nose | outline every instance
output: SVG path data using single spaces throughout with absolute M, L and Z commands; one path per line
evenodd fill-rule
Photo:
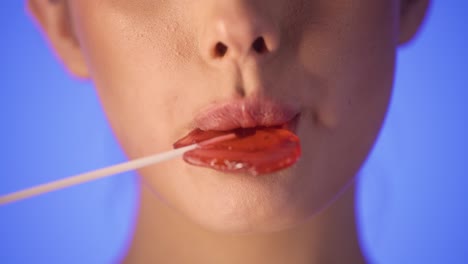
M 242 63 L 247 58 L 261 59 L 277 52 L 279 45 L 279 35 L 278 30 L 271 15 L 268 15 L 266 9 L 257 9 L 253 6 L 248 4 L 249 1 L 221 1 L 215 0 L 209 10 L 205 22 L 204 28 L 200 36 L 200 51 L 204 59 L 210 63 L 217 63 L 228 60 L 234 60 L 238 63 Z

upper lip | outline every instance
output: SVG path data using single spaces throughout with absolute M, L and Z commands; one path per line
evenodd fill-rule
M 247 128 L 261 126 L 267 127 L 283 125 L 293 120 L 299 113 L 299 109 L 292 104 L 288 104 L 265 98 L 256 98 L 240 99 L 214 103 L 201 110 L 194 120 L 195 126 L 202 130 L 209 130 L 224 131 L 239 128 Z

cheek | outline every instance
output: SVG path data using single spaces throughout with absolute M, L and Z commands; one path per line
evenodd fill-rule
M 321 84 L 319 88 L 311 88 L 320 99 L 315 99 L 316 104 L 318 122 L 325 127 L 332 130 L 337 129 L 352 120 L 359 121 L 364 117 L 370 118 L 369 123 L 376 123 L 371 120 L 383 118 L 383 113 L 387 106 L 393 82 L 395 52 L 398 40 L 397 29 L 397 8 L 393 1 L 372 1 L 362 0 L 360 4 L 343 7 L 342 11 L 332 10 L 323 10 L 323 17 L 319 16 L 309 24 L 299 47 L 299 57 L 303 66 L 314 78 L 318 78 Z M 365 123 L 358 122 L 366 127 Z M 341 19 L 330 19 L 339 17 Z M 340 12 L 344 14 L 335 14 Z
M 340 15 L 341 21 L 319 20 L 318 24 L 311 23 L 298 49 L 302 64 L 311 78 L 319 80 L 310 83 L 319 83 L 319 87 L 309 87 L 302 94 L 312 94 L 319 99 L 304 96 L 304 104 L 309 106 L 305 122 L 303 123 L 300 137 L 303 144 L 303 162 L 300 167 L 302 173 L 311 175 L 303 185 L 318 183 L 323 187 L 314 196 L 328 199 L 338 193 L 355 175 L 367 156 L 378 134 L 387 109 L 393 83 L 395 50 L 397 41 L 396 28 L 393 9 L 368 3 L 371 9 L 345 10 L 353 16 Z M 314 101 L 313 105 L 307 102 Z
M 136 157 L 172 148 L 171 144 L 185 131 L 186 119 L 191 117 L 191 106 L 185 103 L 184 98 L 196 98 L 195 89 L 191 89 L 179 76 L 190 79 L 192 74 L 184 66 L 184 60 L 190 57 L 189 51 L 193 48 L 188 46 L 187 38 L 189 34 L 178 28 L 177 23 L 169 22 L 168 13 L 172 16 L 177 15 L 164 9 L 168 6 L 159 6 L 158 11 L 152 10 L 153 16 L 146 16 L 138 10 L 134 11 L 138 16 L 127 10 L 119 12 L 119 8 L 103 7 L 96 3 L 90 1 L 77 8 L 78 30 L 81 45 L 87 60 L 98 93 L 110 123 L 117 137 L 130 157 Z M 155 143 L 149 146 L 147 142 Z

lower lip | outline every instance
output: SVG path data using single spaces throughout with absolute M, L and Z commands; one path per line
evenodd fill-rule
M 263 175 L 276 172 L 287 168 L 296 163 L 300 156 L 301 151 L 299 138 L 294 133 L 297 127 L 299 116 L 297 116 L 289 122 L 280 126 L 270 127 L 241 128 L 228 131 L 203 131 L 199 129 L 195 129 L 186 136 L 175 143 L 173 147 L 177 148 L 196 143 L 215 137 L 235 132 L 236 138 L 212 144 L 205 145 L 184 154 L 184 160 L 188 163 L 192 165 L 210 168 L 225 173 L 231 173 L 255 175 Z

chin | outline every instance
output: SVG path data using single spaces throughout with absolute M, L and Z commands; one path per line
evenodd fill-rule
M 238 234 L 265 233 L 276 232 L 295 227 L 307 221 L 322 209 L 323 199 L 317 199 L 311 200 L 311 187 L 302 184 L 294 169 L 288 169 L 281 172 L 262 176 L 240 175 L 229 175 L 217 172 L 207 172 L 203 175 L 191 176 L 204 179 L 204 191 L 186 201 L 184 213 L 193 221 L 205 229 L 219 233 Z M 204 169 L 197 169 L 198 173 Z
M 349 171 L 334 171 L 329 168 L 342 168 L 338 166 L 331 167 L 321 161 L 316 162 L 304 155 L 304 158 L 291 167 L 274 173 L 255 176 L 246 174 L 235 174 L 225 173 L 207 168 L 190 165 L 180 160 L 176 160 L 163 164 L 157 168 L 149 168 L 141 172 L 151 189 L 166 205 L 183 218 L 211 232 L 233 234 L 272 233 L 297 227 L 311 220 L 339 196 L 351 180 Z M 163 177 L 170 174 L 173 177 Z

